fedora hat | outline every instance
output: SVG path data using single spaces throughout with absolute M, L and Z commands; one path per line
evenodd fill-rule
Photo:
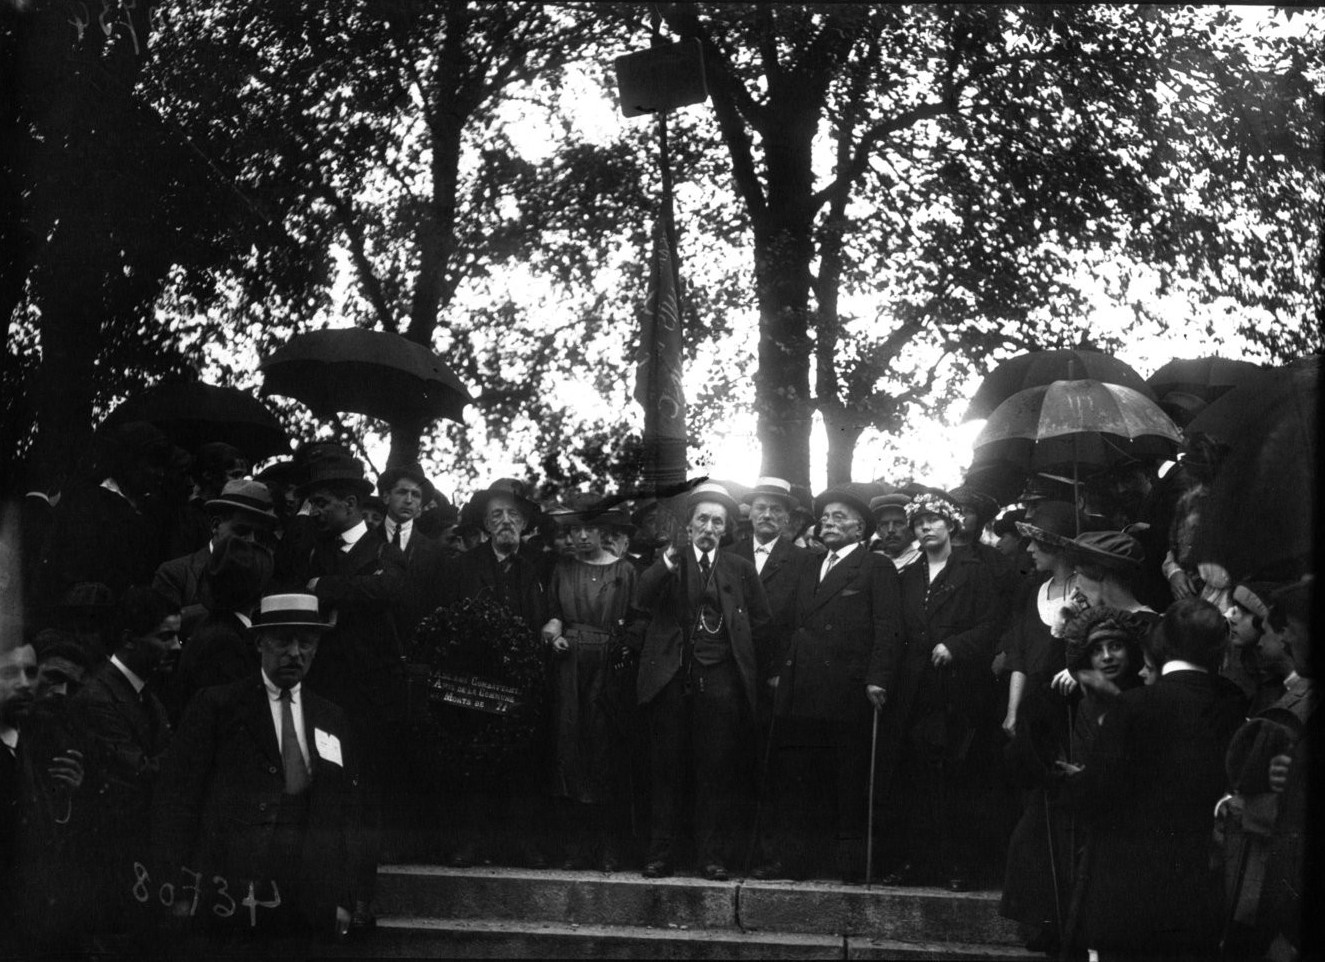
M 1121 531 L 1095 531 L 1081 534 L 1071 541 L 1068 548 L 1074 559 L 1118 571 L 1128 572 L 1137 570 L 1144 560 L 1144 548 L 1137 539 Z
M 377 487 L 378 493 L 384 497 L 388 495 L 395 486 L 402 478 L 412 480 L 421 488 L 423 496 L 421 501 L 425 504 L 436 495 L 436 490 L 418 463 L 406 463 L 387 467 L 379 477 Z
M 305 482 L 299 486 L 297 493 L 301 497 L 305 497 L 319 487 L 327 485 L 347 486 L 362 500 L 373 493 L 373 485 L 365 477 L 362 463 L 358 459 L 335 454 L 324 457 L 319 457 L 308 463 Z
M 539 505 L 526 495 L 527 485 L 522 481 L 512 478 L 500 478 L 490 484 L 488 488 L 475 493 L 460 511 L 460 521 L 482 528 L 488 504 L 492 498 L 500 495 L 513 499 L 525 514 L 526 529 L 534 527 L 539 519 L 540 511 Z
M 227 482 L 218 497 L 205 502 L 204 507 L 209 514 L 220 514 L 235 511 L 241 512 L 252 519 L 259 520 L 269 526 L 274 526 L 278 520 L 269 488 L 263 482 L 241 479 Z
M 763 496 L 779 498 L 784 502 L 789 510 L 793 509 L 798 505 L 798 500 L 793 490 L 791 483 L 783 479 L 769 476 L 757 478 L 755 485 L 740 499 L 743 504 L 750 504 L 756 496 Z
M 317 596 L 309 593 L 286 593 L 267 595 L 261 599 L 258 609 L 251 618 L 254 629 L 270 627 L 306 627 L 326 630 L 331 627 L 321 616 Z
M 867 487 L 849 483 L 829 488 L 814 498 L 814 513 L 816 520 L 820 517 L 829 503 L 844 503 L 858 511 L 862 518 L 863 528 L 862 540 L 867 542 L 874 532 L 876 525 L 875 517 L 871 511 Z
M 696 486 L 689 494 L 686 500 L 686 514 L 688 519 L 696 505 L 703 503 L 717 503 L 723 505 L 727 512 L 728 529 L 733 528 L 741 517 L 740 506 L 730 494 L 725 486 L 716 482 L 705 482 Z
M 1032 512 L 1033 522 L 1017 522 L 1016 526 L 1019 533 L 1041 543 L 1061 548 L 1068 547 L 1076 533 L 1076 508 L 1068 502 L 1051 500 L 1043 500 L 1036 503 Z

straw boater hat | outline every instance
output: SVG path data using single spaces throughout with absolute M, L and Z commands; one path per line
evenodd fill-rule
M 833 503 L 842 503 L 851 506 L 860 513 L 863 523 L 862 540 L 867 542 L 875 531 L 876 521 L 870 509 L 870 499 L 866 496 L 867 490 L 853 483 L 849 483 L 831 487 L 814 498 L 814 511 L 816 518 L 821 517 L 826 505 Z
M 740 507 L 724 485 L 714 482 L 704 482 L 695 487 L 689 494 L 686 500 L 686 515 L 689 516 L 697 504 L 706 502 L 722 504 L 727 510 L 729 527 L 734 526 L 740 518 Z
M 1069 551 L 1075 560 L 1100 566 L 1110 570 L 1128 573 L 1138 570 L 1144 560 L 1144 548 L 1138 540 L 1127 533 L 1110 531 L 1085 532 L 1069 542 Z
M 209 514 L 219 514 L 236 511 L 241 512 L 249 518 L 273 526 L 277 523 L 277 518 L 271 493 L 266 485 L 258 481 L 240 479 L 227 482 L 218 497 L 205 502 L 204 507 Z
M 373 494 L 373 485 L 364 476 L 363 464 L 357 459 L 334 454 L 318 458 L 308 464 L 306 480 L 297 490 L 298 497 L 306 497 L 320 486 L 333 483 L 349 487 L 362 500 Z
M 789 511 L 797 506 L 798 500 L 793 492 L 791 483 L 781 478 L 766 476 L 757 479 L 755 485 L 740 500 L 745 504 L 749 504 L 758 496 L 774 497 L 782 500 Z
M 1036 504 L 1032 515 L 1034 522 L 1017 522 L 1016 526 L 1019 533 L 1041 543 L 1061 548 L 1069 547 L 1076 532 L 1076 520 L 1075 507 L 1069 502 L 1045 500 Z
M 317 596 L 307 593 L 269 594 L 261 599 L 258 610 L 254 614 L 252 620 L 253 627 L 258 630 L 270 627 L 306 627 L 326 630 L 332 626 L 320 616 Z

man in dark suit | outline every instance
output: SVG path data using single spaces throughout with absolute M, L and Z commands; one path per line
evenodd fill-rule
M 229 925 L 235 933 L 247 930 L 326 932 L 344 935 L 349 929 L 353 900 L 353 836 L 357 814 L 357 755 L 344 712 L 302 685 L 327 627 L 314 595 L 296 593 L 265 596 L 253 621 L 261 669 L 248 678 L 201 691 L 186 714 L 174 743 L 164 758 L 154 804 L 153 849 L 160 878 L 184 893 L 190 884 L 202 888 L 197 901 L 181 897 L 174 906 L 177 918 L 201 917 L 215 925 Z M 264 909 L 231 911 L 247 894 Z
M 777 660 L 773 861 L 755 872 L 760 878 L 804 876 L 808 861 L 796 851 L 810 841 L 813 826 L 828 823 L 835 828 L 837 870 L 847 883 L 864 879 L 872 714 L 884 708 L 894 684 L 903 644 L 898 575 L 890 560 L 865 548 L 874 526 L 866 501 L 845 485 L 822 493 L 814 502 L 820 518 L 820 537 L 830 553 L 800 579 L 795 598 L 796 630 Z
M 741 793 L 740 774 L 748 766 L 758 686 L 767 675 L 766 631 L 772 616 L 754 564 L 719 548 L 719 542 L 739 515 L 739 508 L 723 486 L 707 482 L 696 487 L 687 500 L 687 545 L 672 544 L 640 577 L 635 606 L 651 615 L 643 639 L 636 697 L 647 709 L 651 740 L 652 835 L 644 876 L 654 878 L 671 874 L 683 825 L 687 774 L 693 774 L 693 810 L 697 860 L 706 879 L 726 879 L 728 851 L 736 836 L 733 823 Z
M 396 606 L 397 628 L 403 640 L 408 640 L 418 623 L 438 607 L 446 574 L 447 561 L 454 554 L 435 538 L 425 533 L 417 522 L 424 506 L 436 496 L 435 489 L 417 463 L 388 467 L 378 479 L 378 489 L 386 507 L 382 532 L 386 541 L 401 551 L 406 562 L 406 581 Z
M 182 622 L 181 634 L 186 639 L 209 612 L 202 602 L 202 586 L 206 569 L 219 539 L 234 539 L 270 545 L 277 520 L 273 500 L 269 489 L 260 482 L 240 479 L 226 482 L 218 497 L 204 502 L 211 524 L 211 540 L 196 551 L 167 561 L 157 568 L 151 586 L 180 605 Z
M 69 917 L 71 883 L 83 870 L 71 859 L 69 823 L 74 797 L 84 778 L 81 752 L 74 748 L 63 718 L 63 706 L 53 699 L 42 703 L 39 664 L 32 645 L 0 636 L 0 957 L 24 957 L 73 952 L 81 919 Z M 0 631 L 7 633 L 7 618 L 0 614 Z
M 903 768 L 908 814 L 899 834 L 909 842 L 908 862 L 884 880 L 885 884 L 916 884 L 942 880 L 954 891 L 968 890 L 980 836 L 980 802 L 988 781 L 972 751 L 978 725 L 991 723 L 993 679 L 990 669 L 1001 610 L 992 568 L 951 540 L 961 525 L 961 508 L 943 493 L 921 492 L 906 508 L 923 554 L 901 573 L 901 593 L 907 643 L 896 709 L 903 721 Z
M 404 556 L 384 540 L 380 529 L 370 530 L 362 518 L 361 502 L 373 492 L 359 460 L 331 454 L 308 464 L 308 481 L 298 490 L 308 504 L 319 533 L 306 557 L 299 559 L 300 578 L 335 620 L 323 641 L 322 655 L 312 667 L 309 682 L 344 710 L 360 742 L 364 766 L 365 843 L 355 891 L 361 895 L 354 908 L 354 928 L 366 928 L 375 924 L 369 905 L 374 889 L 384 823 L 394 825 L 396 816 L 385 817 L 383 802 L 397 796 L 392 787 L 404 774 L 399 754 L 400 734 L 407 717 L 406 681 L 401 641 L 395 626 L 393 606 L 405 584 Z
M 1228 629 L 1218 608 L 1194 596 L 1171 604 L 1152 636 L 1152 648 L 1162 674 L 1154 684 L 1123 692 L 1109 708 L 1081 768 L 1073 775 L 1081 790 L 1074 793 L 1091 823 L 1079 930 L 1072 946 L 1098 950 L 1107 958 L 1213 958 L 1219 954 L 1219 884 L 1210 871 L 1209 852 L 1215 806 L 1227 786 L 1224 762 L 1229 743 L 1243 720 L 1247 701 L 1235 684 L 1217 674 L 1228 645 Z
M 134 908 L 130 898 L 135 862 L 143 862 L 148 857 L 151 802 L 160 762 L 171 736 L 166 709 L 146 685 L 179 651 L 180 614 L 176 604 L 151 588 L 134 586 L 126 591 L 119 605 L 116 644 L 109 660 L 97 669 L 71 703 L 71 720 L 86 744 L 88 768 L 87 806 L 80 806 L 80 819 L 92 844 L 90 854 L 102 912 L 97 924 L 101 929 L 124 933 L 134 928 L 134 920 L 124 914 Z

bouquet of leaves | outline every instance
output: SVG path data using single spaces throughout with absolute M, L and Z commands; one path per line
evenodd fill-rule
M 510 760 L 532 748 L 543 726 L 547 699 L 545 652 L 540 639 L 522 618 L 490 598 L 470 598 L 437 610 L 419 624 L 409 645 L 408 658 L 421 674 L 426 668 L 430 711 L 419 722 L 426 742 L 432 746 L 434 758 L 454 778 L 484 778 L 502 769 Z M 456 679 L 475 678 L 477 683 L 513 693 L 501 713 L 465 705 L 465 699 L 454 697 Z

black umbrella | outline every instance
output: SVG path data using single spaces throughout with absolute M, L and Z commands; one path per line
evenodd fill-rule
M 238 389 L 213 385 L 197 381 L 169 381 L 160 384 L 124 401 L 106 417 L 104 424 L 111 425 L 132 421 L 146 421 L 155 425 L 175 444 L 191 452 L 208 442 L 224 442 L 239 448 L 252 463 L 276 455 L 289 453 L 290 439 L 272 412 L 255 397 Z
M 1230 391 L 1199 415 L 1190 427 L 1216 436 L 1229 445 L 1230 451 L 1219 467 L 1200 512 L 1193 548 L 1195 560 L 1220 563 L 1237 580 L 1290 580 L 1313 568 L 1313 516 L 1316 494 L 1317 410 L 1320 357 L 1315 355 L 1274 371 L 1250 384 Z
M 1262 369 L 1250 362 L 1218 357 L 1201 357 L 1188 359 L 1173 359 L 1162 366 L 1146 380 L 1156 396 L 1162 398 L 1174 391 L 1193 396 L 1203 401 L 1209 403 L 1236 387 L 1260 374 Z
M 464 406 L 471 400 L 467 389 L 436 353 L 397 334 L 353 328 L 319 330 L 296 336 L 259 364 L 264 376 L 263 394 L 278 394 L 301 400 L 320 418 L 340 412 L 357 412 L 394 424 L 441 419 L 461 420 Z
M 1045 386 L 1055 381 L 1085 379 L 1128 386 L 1154 401 L 1155 395 L 1140 374 L 1124 362 L 1104 352 L 1081 349 L 1062 349 L 1033 352 L 1017 356 L 1002 363 L 986 377 L 973 397 L 963 420 L 986 418 L 1002 403 L 1019 392 L 1034 387 Z

